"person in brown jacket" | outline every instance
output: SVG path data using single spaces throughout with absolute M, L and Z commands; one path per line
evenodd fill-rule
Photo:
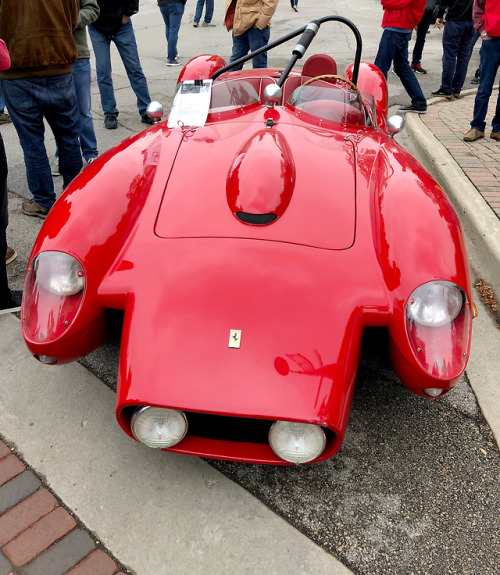
M 228 31 L 232 31 L 233 41 L 232 54 L 229 62 L 233 62 L 245 56 L 249 53 L 268 44 L 270 36 L 270 22 L 277 6 L 278 0 L 226 0 L 225 17 L 225 24 Z M 267 68 L 267 53 L 265 52 L 252 59 L 254 68 Z M 234 67 L 234 71 L 241 69 L 242 65 Z
M 44 219 L 56 200 L 49 161 L 44 143 L 44 118 L 48 122 L 54 134 L 59 152 L 59 168 L 65 187 L 82 169 L 82 160 L 78 135 L 78 107 L 71 65 L 78 59 L 77 51 L 72 31 L 77 28 L 80 0 L 2 0 L 0 4 L 0 37 L 4 39 L 10 53 L 11 67 L 0 73 L 6 103 L 23 149 L 28 185 L 34 199 L 22 203 L 23 213 Z

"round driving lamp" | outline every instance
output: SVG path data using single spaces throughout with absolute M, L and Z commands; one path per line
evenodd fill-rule
M 187 419 L 184 413 L 176 410 L 146 406 L 137 408 L 132 417 L 131 429 L 134 436 L 138 441 L 152 448 L 160 449 L 172 447 L 178 443 L 185 437 L 188 427 Z
M 269 433 L 269 442 L 275 454 L 285 461 L 296 464 L 302 464 L 312 461 L 321 455 L 325 448 L 326 444 L 326 436 L 324 430 L 318 425 L 297 422 L 281 421 L 276 421 L 272 426 Z
M 427 388 L 423 390 L 424 393 L 429 396 L 435 398 L 440 396 L 446 392 L 447 390 L 439 388 Z

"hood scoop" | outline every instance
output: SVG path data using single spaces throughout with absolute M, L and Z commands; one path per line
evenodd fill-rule
M 257 132 L 242 145 L 236 154 L 228 173 L 226 182 L 227 202 L 232 212 L 240 222 L 250 225 L 268 225 L 280 218 L 286 210 L 292 198 L 296 180 L 295 167 L 291 150 L 285 137 L 281 132 L 269 128 Z

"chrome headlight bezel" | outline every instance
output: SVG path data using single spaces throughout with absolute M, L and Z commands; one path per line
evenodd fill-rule
M 131 431 L 136 440 L 151 448 L 158 449 L 166 449 L 178 444 L 186 436 L 188 429 L 188 423 L 186 415 L 182 412 L 177 410 L 171 409 L 148 406 L 140 406 L 133 413 L 130 425 Z M 153 433 L 156 428 L 156 438 L 154 438 Z M 171 426 L 169 430 L 167 424 Z
M 322 427 L 314 424 L 290 421 L 278 421 L 274 422 L 269 431 L 269 443 L 274 453 L 283 460 L 297 465 L 308 463 L 318 458 L 323 452 L 326 446 L 326 434 Z M 303 442 L 309 442 L 308 446 L 300 446 L 296 444 L 300 441 Z M 295 446 L 291 446 L 291 441 L 295 441 Z

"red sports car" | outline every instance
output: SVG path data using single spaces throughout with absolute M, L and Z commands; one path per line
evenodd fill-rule
M 109 310 L 124 310 L 115 415 L 125 432 L 150 447 L 207 457 L 271 464 L 297 464 L 319 461 L 333 455 L 342 445 L 356 380 L 363 329 L 374 326 L 386 328 L 393 367 L 404 385 L 416 394 L 434 399 L 449 392 L 464 371 L 469 353 L 473 306 L 467 254 L 461 225 L 444 192 L 419 163 L 392 139 L 401 118 L 387 121 L 388 100 L 386 80 L 374 65 L 361 61 L 361 37 L 355 26 L 344 18 L 327 15 L 228 66 L 217 56 L 205 55 L 194 58 L 182 69 L 170 118 L 126 140 L 94 161 L 73 181 L 49 213 L 30 256 L 24 291 L 21 328 L 30 351 L 44 364 L 59 364 L 80 359 L 107 339 Z M 339 75 L 333 57 L 315 53 L 297 67 L 320 27 L 333 20 L 349 26 L 357 42 L 354 62 Z M 231 71 L 237 65 L 300 35 L 286 68 Z M 151 108 L 150 115 L 158 120 L 159 110 Z

